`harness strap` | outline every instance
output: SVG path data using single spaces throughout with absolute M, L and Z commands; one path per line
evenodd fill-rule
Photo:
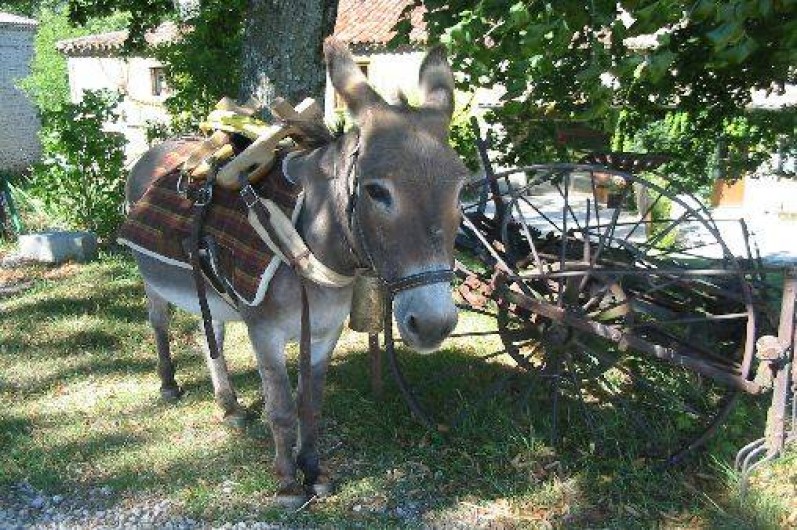
M 415 417 L 430 431 L 447 432 L 448 426 L 441 424 L 436 424 L 417 399 L 399 367 L 395 349 L 393 334 L 393 296 L 398 293 L 418 286 L 451 281 L 454 275 L 453 270 L 436 270 L 412 275 L 386 284 L 386 299 L 384 317 L 384 337 L 385 349 L 393 376 L 402 395 Z
M 351 284 L 355 278 L 340 274 L 325 265 L 311 252 L 291 221 L 273 201 L 259 197 L 254 189 L 248 183 L 240 189 L 240 194 L 249 211 L 248 219 L 253 228 L 265 243 L 279 258 L 293 267 L 300 276 L 325 287 L 343 287 Z
M 205 335 L 211 359 L 217 359 L 219 355 L 218 345 L 213 330 L 211 313 L 207 300 L 204 275 L 203 276 L 199 254 L 200 240 L 203 222 L 207 214 L 212 196 L 212 177 L 199 189 L 199 194 L 194 201 L 191 229 L 189 238 L 191 266 L 196 288 Z
M 301 312 L 301 331 L 299 345 L 299 369 L 301 392 L 298 397 L 298 411 L 303 428 L 301 434 L 302 442 L 317 433 L 318 426 L 313 404 L 313 387 L 311 349 L 311 328 L 308 298 L 307 294 L 306 281 L 300 278 L 302 311 Z M 318 477 L 305 475 L 305 484 L 313 484 Z
M 436 283 L 450 283 L 454 276 L 453 270 L 448 269 L 424 272 L 405 277 L 395 281 L 386 283 L 386 288 L 391 297 L 399 292 L 421 286 Z
M 306 282 L 308 263 L 316 257 L 302 244 L 303 248 L 296 252 L 296 245 L 290 245 L 280 227 L 284 231 L 286 223 L 293 230 L 293 225 L 272 202 L 261 199 L 246 179 L 245 173 L 240 173 L 239 178 L 241 185 L 240 194 L 249 211 L 249 222 L 273 252 L 286 262 L 296 271 L 300 281 L 301 301 L 301 320 L 299 366 L 301 389 L 298 406 L 299 414 L 306 429 L 317 431 L 317 424 L 313 404 L 313 391 L 310 311 Z M 317 477 L 305 477 L 305 483 L 313 484 Z M 350 284 L 350 279 L 343 277 L 346 282 L 342 285 Z M 308 433 L 303 432 L 301 436 L 305 437 Z M 270 202 L 274 209 L 268 208 Z

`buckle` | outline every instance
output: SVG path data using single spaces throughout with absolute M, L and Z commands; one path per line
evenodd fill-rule
M 188 181 L 190 180 L 190 176 L 187 176 L 185 170 L 180 170 L 178 180 L 176 184 L 176 191 L 182 198 L 186 198 L 188 194 Z
M 196 189 L 196 194 L 194 200 L 194 205 L 202 207 L 208 205 L 212 201 L 213 193 L 213 188 L 212 183 L 208 182 Z
M 259 202 L 259 197 L 255 191 L 252 187 L 248 182 L 246 185 L 242 187 L 240 191 L 240 195 L 248 208 L 252 208 Z

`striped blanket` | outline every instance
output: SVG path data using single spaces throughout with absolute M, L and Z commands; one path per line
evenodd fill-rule
M 217 186 L 213 189 L 213 200 L 204 224 L 203 234 L 212 236 L 217 244 L 219 269 L 243 303 L 254 306 L 262 302 L 270 281 L 280 262 L 251 227 L 247 219 L 247 210 L 238 192 Z M 192 218 L 192 202 L 177 192 L 179 170 L 173 170 L 159 177 L 131 209 L 119 233 L 119 242 L 162 261 L 184 268 L 190 268 L 190 262 L 182 243 L 189 237 Z M 269 198 L 281 207 L 296 223 L 301 206 L 301 188 L 289 182 L 284 176 L 282 165 L 279 160 L 270 173 L 254 186 L 260 196 Z

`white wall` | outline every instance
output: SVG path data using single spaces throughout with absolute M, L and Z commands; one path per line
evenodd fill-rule
M 108 129 L 122 132 L 128 140 L 126 152 L 128 159 L 135 158 L 147 149 L 145 130 L 148 121 L 153 122 L 167 123 L 169 118 L 163 103 L 167 95 L 156 96 L 152 94 L 151 68 L 162 66 L 160 62 L 150 58 L 134 57 L 126 60 L 116 57 L 68 57 L 68 67 L 71 98 L 74 103 L 80 101 L 85 90 L 107 89 L 117 91 L 125 95 L 119 109 L 121 114 L 121 123 Z
M 32 103 L 22 91 L 16 87 L 17 82 L 28 75 L 30 61 L 33 54 L 33 43 L 36 27 L 0 24 L 0 169 L 14 172 L 24 170 L 39 158 L 40 146 L 37 135 L 40 124 L 37 112 Z
M 422 52 L 406 52 L 408 53 L 355 55 L 355 59 L 359 62 L 368 62 L 368 77 L 371 84 L 381 95 L 389 101 L 395 101 L 398 89 L 400 89 L 408 96 L 411 103 L 418 103 L 418 71 L 424 55 Z M 334 91 L 328 79 L 324 104 L 325 116 L 328 121 L 334 121 L 336 117 L 334 105 Z

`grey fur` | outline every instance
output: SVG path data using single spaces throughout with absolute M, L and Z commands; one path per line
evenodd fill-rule
M 384 184 L 390 191 L 390 204 L 380 204 L 361 190 L 355 207 L 373 261 L 380 273 L 401 277 L 424 271 L 450 267 L 453 263 L 453 243 L 459 220 L 458 193 L 466 168 L 440 135 L 438 118 L 430 120 L 421 110 L 391 107 L 361 88 L 347 98 L 363 97 L 354 104 L 369 119 L 358 122 L 359 128 L 291 160 L 288 169 L 305 189 L 305 205 L 298 227 L 308 246 L 323 263 L 341 273 L 352 274 L 364 261 L 363 246 L 351 229 L 349 214 L 352 154 L 358 146 L 357 168 L 361 186 Z M 234 320 L 244 321 L 255 352 L 265 403 L 265 414 L 275 442 L 274 468 L 280 482 L 279 495 L 286 500 L 302 500 L 304 493 L 297 481 L 297 465 L 304 475 L 306 487 L 316 492 L 325 492 L 329 481 L 319 464 L 316 421 L 320 414 L 324 381 L 329 360 L 351 306 L 352 287 L 328 288 L 308 286 L 312 336 L 312 378 L 315 415 L 308 425 L 297 419 L 296 406 L 286 368 L 284 350 L 287 343 L 298 339 L 300 330 L 300 282 L 290 267 L 280 265 L 261 306 L 232 309 L 211 289 L 207 291 L 220 351 L 223 344 L 223 322 Z M 168 303 L 198 313 L 198 305 L 191 272 L 135 252 L 150 303 L 150 318 L 157 341 L 162 391 L 166 397 L 179 398 L 180 391 L 174 378 L 174 369 L 168 349 Z M 394 314 L 405 343 L 423 352 L 435 349 L 456 324 L 457 316 L 448 285 L 437 284 L 417 287 L 398 294 Z M 216 361 L 208 360 L 216 399 L 226 416 L 237 422 L 243 415 L 222 356 Z M 151 181 L 156 164 L 175 144 L 166 143 L 150 151 L 132 170 L 127 185 L 127 200 L 132 203 L 139 199 Z M 357 86 L 345 76 L 360 73 L 347 67 L 354 61 L 343 45 L 329 41 L 326 48 L 335 86 Z M 298 439 L 298 454 L 292 454 Z

